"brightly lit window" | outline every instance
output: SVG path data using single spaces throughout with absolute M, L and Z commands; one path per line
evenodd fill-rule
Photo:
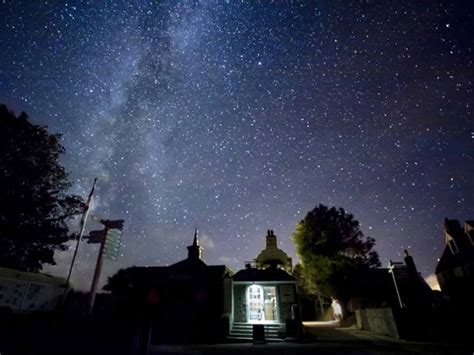
M 261 322 L 278 322 L 278 317 L 276 295 L 276 286 L 263 287 L 259 285 L 252 285 L 248 287 L 247 292 L 248 321 L 252 323 Z

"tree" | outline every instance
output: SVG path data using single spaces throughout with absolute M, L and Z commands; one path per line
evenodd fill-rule
M 69 233 L 67 221 L 82 211 L 83 205 L 81 198 L 67 193 L 71 185 L 64 168 L 60 164 L 59 159 L 64 150 L 59 142 L 60 136 L 48 134 L 46 127 L 31 124 L 27 115 L 23 112 L 17 117 L 4 105 L 0 105 L 0 266 L 29 271 L 39 271 L 44 263 L 54 264 L 54 250 L 65 250 L 65 243 L 74 236 Z
M 149 291 L 146 289 L 143 274 L 138 267 L 130 267 L 130 268 L 118 270 L 115 274 L 109 277 L 106 284 L 104 285 L 103 290 L 108 291 L 112 294 L 116 303 L 117 310 L 124 316 L 128 317 L 129 316 L 134 317 L 138 315 L 146 314 L 147 311 L 150 311 L 145 303 L 151 301 L 146 297 L 150 296 Z
M 132 266 L 131 268 L 118 270 L 114 275 L 108 277 L 107 282 L 103 287 L 103 290 L 119 294 L 127 294 L 136 287 L 136 281 L 134 276 L 136 268 Z
M 319 205 L 307 214 L 303 220 L 299 222 L 292 236 L 292 240 L 295 245 L 297 254 L 302 262 L 298 271 L 300 285 L 307 294 L 318 296 L 346 298 L 351 288 L 354 275 L 362 269 L 380 266 L 380 263 L 377 252 L 373 250 L 375 243 L 374 239 L 370 237 L 365 237 L 360 229 L 359 223 L 352 215 L 347 213 L 341 208 L 329 208 L 323 205 Z

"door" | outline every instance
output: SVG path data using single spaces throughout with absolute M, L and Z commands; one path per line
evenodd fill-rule
M 270 286 L 250 285 L 247 290 L 247 317 L 249 323 L 257 323 L 261 322 L 270 323 L 277 323 L 279 320 L 276 295 L 276 286 Z
M 252 285 L 248 288 L 247 293 L 248 317 L 248 322 L 253 322 L 251 323 L 257 322 L 264 321 L 264 297 L 263 288 L 258 285 Z

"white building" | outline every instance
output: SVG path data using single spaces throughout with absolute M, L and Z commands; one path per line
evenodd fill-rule
M 0 307 L 10 308 L 14 311 L 36 311 L 40 310 L 47 311 L 55 309 L 62 297 L 66 280 L 65 279 L 44 274 L 24 272 L 6 268 L 0 268 Z

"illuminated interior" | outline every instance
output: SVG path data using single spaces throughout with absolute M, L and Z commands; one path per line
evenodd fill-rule
M 276 293 L 276 287 L 270 286 L 250 285 L 247 290 L 247 317 L 249 323 L 278 322 L 278 317 Z

